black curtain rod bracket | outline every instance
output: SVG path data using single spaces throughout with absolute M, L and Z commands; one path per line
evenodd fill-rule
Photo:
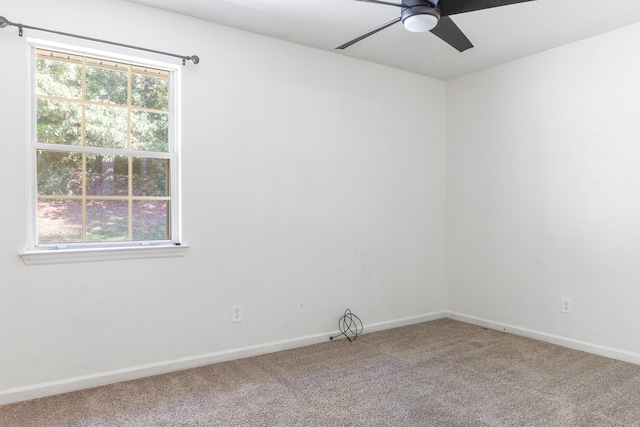
M 23 35 L 23 29 L 29 29 L 57 34 L 63 36 L 76 38 L 107 44 L 113 45 L 126 48 L 138 50 L 174 57 L 182 59 L 182 64 L 186 66 L 186 61 L 190 61 L 194 64 L 198 64 L 200 61 L 198 56 L 194 55 L 188 56 L 170 53 L 146 48 L 110 41 L 94 38 L 68 33 L 25 25 L 18 23 L 14 23 L 2 16 L 0 16 L 0 28 L 4 28 L 10 26 L 18 27 L 18 34 L 21 38 Z

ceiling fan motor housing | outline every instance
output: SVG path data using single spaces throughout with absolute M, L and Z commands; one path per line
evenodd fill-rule
M 408 31 L 421 32 L 430 30 L 436 25 L 440 18 L 440 9 L 427 1 L 413 0 L 403 2 L 409 7 L 402 9 L 401 18 L 403 24 Z

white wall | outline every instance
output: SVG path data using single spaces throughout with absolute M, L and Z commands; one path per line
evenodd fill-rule
M 202 63 L 183 68 L 184 236 L 190 248 L 185 258 L 32 266 L 25 266 L 17 254 L 26 247 L 26 209 L 27 47 L 14 28 L 0 30 L 3 60 L 0 69 L 0 180 L 5 183 L 0 221 L 5 227 L 0 257 L 0 403 L 147 373 L 325 339 L 346 306 L 361 316 L 371 330 L 441 315 L 445 309 L 454 317 L 575 344 L 640 360 L 639 326 L 640 274 L 639 122 L 640 60 L 633 54 L 640 39 L 640 26 L 633 26 L 446 83 L 120 1 L 30 0 L 3 5 L 2 14 L 13 21 L 202 57 Z M 231 325 L 230 305 L 243 304 L 245 321 Z M 573 297 L 573 315 L 560 314 L 560 296 Z M 69 42 L 74 40 L 25 30 L 26 36 Z M 406 127 L 407 116 L 425 124 L 416 140 L 414 129 Z
M 25 266 L 18 254 L 26 246 L 26 151 L 28 60 L 25 38 L 18 38 L 16 28 L 1 29 L 0 102 L 0 181 L 4 183 L 0 218 L 4 230 L 0 256 L 0 400 L 9 401 L 40 394 L 50 380 L 63 385 L 48 392 L 66 390 L 105 373 L 149 366 L 214 354 L 227 354 L 251 346 L 282 342 L 303 343 L 305 339 L 326 339 L 345 308 L 350 307 L 368 325 L 389 325 L 426 318 L 445 309 L 445 83 L 434 80 L 116 0 L 86 1 L 28 0 L 3 4 L 1 13 L 11 21 L 179 53 L 200 55 L 201 63 L 183 68 L 183 139 L 184 241 L 191 246 L 185 258 Z M 231 324 L 231 304 L 243 304 L 244 322 Z M 25 30 L 25 36 L 75 43 L 72 39 Z M 418 131 L 405 125 L 408 117 L 425 126 Z
M 467 319 L 505 325 L 591 345 L 591 350 L 615 349 L 621 357 L 626 351 L 632 360 L 640 361 L 640 168 L 640 58 L 636 53 L 640 38 L 640 26 L 636 25 L 452 81 L 447 84 L 447 254 L 448 310 Z M 561 296 L 573 298 L 573 315 L 561 314 Z

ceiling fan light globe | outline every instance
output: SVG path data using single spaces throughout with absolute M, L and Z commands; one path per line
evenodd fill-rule
M 416 14 L 406 18 L 403 23 L 406 29 L 411 32 L 426 32 L 432 30 L 436 26 L 438 22 L 438 18 L 436 16 L 429 14 Z

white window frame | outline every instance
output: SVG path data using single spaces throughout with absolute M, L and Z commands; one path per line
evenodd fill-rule
M 19 254 L 26 264 L 45 264 L 88 261 L 98 261 L 143 258 L 158 258 L 183 256 L 188 248 L 182 241 L 181 167 L 180 158 L 180 137 L 181 65 L 168 63 L 120 54 L 112 52 L 29 38 L 26 45 L 29 50 L 29 109 L 27 131 L 27 194 L 27 249 Z M 170 118 L 169 134 L 170 186 L 171 201 L 170 208 L 171 240 L 153 241 L 115 242 L 60 244 L 37 244 L 37 173 L 36 152 L 37 148 L 36 133 L 36 79 L 35 72 L 37 59 L 36 54 L 37 49 L 42 49 L 98 58 L 167 70 L 170 74 L 169 114 Z

